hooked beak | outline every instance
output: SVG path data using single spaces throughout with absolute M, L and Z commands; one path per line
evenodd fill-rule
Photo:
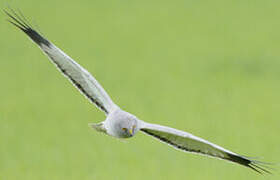
M 129 133 L 132 137 L 133 133 L 133 129 L 129 129 Z

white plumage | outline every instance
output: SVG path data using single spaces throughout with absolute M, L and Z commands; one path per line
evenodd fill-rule
M 90 124 L 90 126 L 99 131 L 118 138 L 128 138 L 134 136 L 139 130 L 163 142 L 183 151 L 196 153 L 226 160 L 246 166 L 260 173 L 266 172 L 267 173 L 271 173 L 264 168 L 264 163 L 252 160 L 243 156 L 239 155 L 191 134 L 183 131 L 155 124 L 151 124 L 138 119 L 136 116 L 122 110 L 114 103 L 106 92 L 93 76 L 86 70 L 53 44 L 42 36 L 31 27 L 21 13 L 16 13 L 14 10 L 10 9 L 11 13 L 4 11 L 11 19 L 10 22 L 28 35 L 31 40 L 37 44 L 40 48 L 58 68 L 80 91 L 84 95 L 99 108 L 104 111 L 107 117 L 105 121 L 97 124 Z

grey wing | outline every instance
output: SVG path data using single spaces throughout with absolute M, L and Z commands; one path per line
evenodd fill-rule
M 168 127 L 163 126 L 154 124 L 151 124 L 144 122 L 141 125 L 140 130 L 146 134 L 151 136 L 178 149 L 182 150 L 186 152 L 191 152 L 209 156 L 226 160 L 243 165 L 252 169 L 260 173 L 265 172 L 270 173 L 268 170 L 264 169 L 264 163 L 262 162 L 251 160 L 250 159 L 232 152 L 212 143 L 209 142 L 201 138 L 195 136 L 189 133 Z
M 21 30 L 28 35 L 31 40 L 37 44 L 40 48 L 66 77 L 79 89 L 81 93 L 85 95 L 88 99 L 107 114 L 114 110 L 117 106 L 113 102 L 109 96 L 102 87 L 92 75 L 85 69 L 77 63 L 61 50 L 34 30 L 26 21 L 24 17 L 23 17 L 21 13 L 17 13 L 11 9 L 11 14 L 4 10 L 5 13 L 11 18 L 10 22 Z

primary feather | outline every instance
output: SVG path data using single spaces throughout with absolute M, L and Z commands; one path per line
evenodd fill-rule
M 189 133 L 169 127 L 143 122 L 140 130 L 146 134 L 150 135 L 157 139 L 174 147 L 175 148 L 188 152 L 196 153 L 213 157 L 230 161 L 250 168 L 254 170 L 259 173 L 264 173 L 262 172 L 271 173 L 263 167 L 263 163 L 261 162 L 254 161 L 225 149 L 217 145 L 195 136 Z
M 12 8 L 10 13 L 4 10 L 4 12 L 12 19 L 7 21 L 11 23 L 27 34 L 29 38 L 39 46 L 39 47 L 65 76 L 79 89 L 81 93 L 85 95 L 88 99 L 107 114 L 111 112 L 117 107 L 106 92 L 93 76 L 85 69 L 77 63 L 66 54 L 32 28 L 26 21 L 22 14 L 17 14 Z
M 267 173 L 271 173 L 264 168 L 264 164 L 261 162 L 255 161 L 232 152 L 189 133 L 168 127 L 147 123 L 138 119 L 133 115 L 122 110 L 114 103 L 106 92 L 93 76 L 86 70 L 77 63 L 66 54 L 32 28 L 28 23 L 22 13 L 17 14 L 14 10 L 10 9 L 11 13 L 4 11 L 11 19 L 8 21 L 24 32 L 32 41 L 36 43 L 39 47 L 49 58 L 56 66 L 89 100 L 106 113 L 107 117 L 105 121 L 100 123 L 91 125 L 93 127 L 97 130 L 116 137 L 131 137 L 139 130 L 163 142 L 183 151 L 197 153 L 234 162 L 250 168 L 260 173 L 266 172 Z

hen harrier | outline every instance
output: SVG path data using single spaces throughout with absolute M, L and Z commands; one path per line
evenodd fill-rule
M 96 124 L 90 124 L 91 127 L 96 130 L 118 138 L 129 138 L 134 136 L 139 131 L 140 131 L 176 148 L 188 152 L 196 153 L 230 161 L 245 166 L 254 170 L 259 173 L 271 173 L 263 167 L 266 167 L 263 162 L 256 161 L 227 150 L 217 145 L 183 131 L 155 124 L 151 124 L 138 119 L 137 117 L 123 110 L 114 103 L 106 92 L 93 76 L 85 69 L 77 63 L 61 50 L 37 32 L 27 21 L 20 11 L 16 12 L 10 8 L 10 12 L 4 10 L 4 11 L 10 19 L 8 21 L 25 33 L 31 40 L 39 46 L 39 47 L 65 76 L 68 80 L 72 82 L 74 86 L 94 104 L 106 114 L 106 120 Z

